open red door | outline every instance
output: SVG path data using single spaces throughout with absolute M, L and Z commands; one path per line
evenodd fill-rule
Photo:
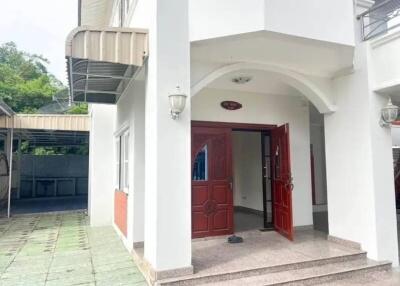
M 273 201 L 274 223 L 275 229 L 281 234 L 290 240 L 293 240 L 292 202 L 292 192 L 293 186 L 291 173 L 290 158 L 289 124 L 285 124 L 272 130 L 271 143 L 273 189 Z
M 220 235 L 233 234 L 233 204 L 232 181 L 232 167 L 231 158 L 232 154 L 231 145 L 231 129 L 227 128 L 218 128 L 192 127 L 192 237 L 195 238 Z

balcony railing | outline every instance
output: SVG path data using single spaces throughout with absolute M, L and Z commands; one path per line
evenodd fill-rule
M 358 16 L 357 19 L 361 21 L 362 33 L 362 37 L 364 41 L 386 33 L 391 30 L 400 27 L 400 0 L 387 0 L 373 6 L 372 8 Z

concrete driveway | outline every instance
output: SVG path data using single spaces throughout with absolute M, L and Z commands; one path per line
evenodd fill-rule
M 56 286 L 71 285 L 147 285 L 143 277 L 135 265 L 131 257 L 111 227 L 92 228 L 88 226 L 86 214 L 82 213 L 67 213 L 69 214 L 34 215 L 15 217 L 11 219 L 0 219 L 0 286 L 6 286 L 11 285 L 15 286 L 22 285 L 34 286 L 39 285 Z

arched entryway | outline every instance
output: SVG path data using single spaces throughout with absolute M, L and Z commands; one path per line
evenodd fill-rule
M 235 64 L 215 71 L 193 86 L 191 103 L 192 109 L 192 131 L 197 132 L 199 126 L 213 130 L 228 128 L 230 141 L 226 146 L 232 153 L 228 161 L 232 161 L 222 181 L 226 188 L 220 188 L 222 200 L 212 196 L 213 180 L 212 174 L 213 160 L 221 159 L 213 157 L 206 134 L 192 134 L 192 217 L 193 237 L 200 237 L 234 233 L 248 228 L 241 228 L 235 221 L 236 210 L 245 212 L 254 218 L 253 214 L 259 215 L 261 223 L 253 225 L 258 229 L 267 229 L 265 222 L 270 219 L 272 229 L 276 230 L 293 240 L 294 227 L 313 227 L 312 170 L 311 166 L 310 113 L 310 106 L 315 106 L 318 114 L 333 112 L 335 107 L 329 99 L 329 95 L 323 92 L 315 82 L 299 74 L 267 65 L 253 64 Z M 240 108 L 236 110 L 224 109 L 221 104 L 224 100 L 236 102 Z M 219 204 L 231 204 L 232 209 L 218 210 Z M 215 223 L 220 231 L 209 229 Z M 284 190 L 279 195 L 275 194 L 277 188 Z M 280 179 L 277 175 L 279 171 L 285 172 Z M 285 206 L 285 211 L 277 212 L 280 208 Z M 195 170 L 200 165 L 204 166 L 202 170 Z M 282 159 L 278 163 L 277 157 L 282 155 Z M 204 161 L 198 162 L 199 156 Z M 241 82 L 239 78 L 247 79 Z

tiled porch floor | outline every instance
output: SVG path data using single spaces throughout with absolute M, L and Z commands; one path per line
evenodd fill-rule
M 204 282 L 201 278 L 227 274 L 231 273 L 237 277 L 236 273 L 244 273 L 249 270 L 270 267 L 286 267 L 283 265 L 302 263 L 309 261 L 347 257 L 354 255 L 358 256 L 363 251 L 327 240 L 326 235 L 320 232 L 311 230 L 296 231 L 295 240 L 291 242 L 275 232 L 262 232 L 255 230 L 236 234 L 244 238 L 244 242 L 240 244 L 228 244 L 225 237 L 202 239 L 195 239 L 192 243 L 194 274 L 187 276 L 181 278 L 184 280 L 191 280 L 199 278 L 199 285 L 244 285 L 241 280 L 212 282 Z M 392 272 L 374 273 L 368 273 L 364 275 L 351 277 L 333 282 L 318 284 L 319 285 L 341 285 L 345 286 L 350 285 L 374 285 L 389 286 L 400 285 L 400 273 L 395 270 Z M 166 283 L 173 281 L 177 279 L 167 279 L 161 282 Z M 319 266 L 310 268 L 310 273 Z M 264 283 L 260 282 L 252 285 L 261 285 Z M 328 265 L 327 269 L 335 269 Z M 355 260 L 354 265 L 360 263 Z M 294 277 L 294 272 L 290 274 Z M 352 265 L 350 261 L 348 265 Z
M 12 285 L 16 286 L 55 285 L 59 286 L 72 285 L 147 285 L 132 259 L 111 227 L 92 228 L 87 225 L 87 216 L 83 213 L 68 213 L 70 214 L 34 215 L 15 217 L 10 220 L 0 218 L 0 286 Z
M 325 235 L 319 232 L 311 230 L 296 232 L 295 240 L 291 242 L 279 234 L 273 231 L 269 232 L 259 232 L 258 230 L 236 234 L 244 238 L 244 242 L 239 244 L 229 244 L 225 242 L 226 238 L 202 239 L 195 240 L 192 244 L 193 250 L 193 263 L 195 270 L 195 275 L 199 276 L 238 271 L 263 267 L 286 264 L 318 259 L 327 258 L 359 253 L 358 249 L 349 248 L 327 240 Z

